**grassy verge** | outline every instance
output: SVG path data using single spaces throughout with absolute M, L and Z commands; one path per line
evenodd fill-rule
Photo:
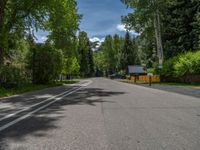
M 198 87 L 196 88 L 200 87 L 200 83 L 195 83 L 191 84 L 185 83 L 160 83 L 160 85 L 168 85 L 175 86 L 188 87 Z
M 165 85 L 172 86 L 187 87 L 189 87 L 200 88 L 200 83 L 195 83 L 191 84 L 185 83 L 151 83 L 154 84 Z M 135 84 L 135 82 L 132 80 L 119 80 L 119 81 L 127 83 Z M 136 85 L 137 84 L 149 84 L 149 83 L 141 81 L 136 81 Z
M 34 84 L 28 83 L 23 85 L 23 86 L 11 88 L 7 89 L 8 88 L 0 88 L 0 98 L 2 97 L 6 97 L 18 94 L 26 93 L 27 92 L 39 90 L 52 87 L 60 86 L 64 84 L 71 84 L 79 82 L 78 78 L 73 80 L 57 81 L 55 83 L 45 84 Z

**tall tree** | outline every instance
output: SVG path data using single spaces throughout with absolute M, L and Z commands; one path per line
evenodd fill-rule
M 0 64 L 3 64 L 3 59 L 7 53 L 9 55 L 8 51 L 11 46 L 15 45 L 15 39 L 25 38 L 24 37 L 27 32 L 31 32 L 33 28 L 36 30 L 40 28 L 41 29 L 49 30 L 50 32 L 60 28 L 67 30 L 68 36 L 74 35 L 74 29 L 77 28 L 78 20 L 76 6 L 76 0 L 58 0 L 60 1 L 52 0 L 35 0 L 31 1 L 23 0 L 1 0 L 0 3 L 0 60 Z M 57 27 L 55 23 L 60 26 Z M 68 24 L 64 24 L 65 21 Z M 62 10 L 62 15 L 60 14 Z M 12 43 L 12 45 L 9 44 Z
M 117 72 L 121 70 L 122 68 L 121 63 L 122 55 L 123 43 L 124 45 L 124 40 L 123 38 L 116 34 L 115 34 L 113 38 L 113 44 L 114 54 L 115 52 L 114 57 L 115 65 L 116 65 L 115 67 Z
M 115 72 L 116 70 L 116 66 L 115 51 L 113 45 L 113 37 L 111 35 L 107 35 L 105 38 L 105 40 L 102 44 L 101 48 L 100 48 L 103 53 L 105 58 L 105 62 L 107 66 L 105 67 L 107 68 L 106 71 L 108 74 L 111 74 Z
M 123 22 L 125 23 L 127 28 L 132 28 L 138 32 L 142 34 L 146 32 L 148 32 L 148 30 L 154 30 L 154 37 L 156 41 L 157 46 L 157 50 L 159 61 L 160 64 L 162 65 L 164 57 L 163 54 L 163 48 L 162 39 L 161 32 L 162 34 L 161 27 L 161 16 L 163 9 L 166 0 L 161 1 L 155 0 L 122 0 L 123 3 L 130 7 L 134 9 L 134 12 L 129 14 L 123 18 Z
M 196 50 L 200 48 L 199 42 L 200 38 L 199 36 L 200 32 L 200 25 L 198 21 L 198 16 L 200 8 L 200 1 L 196 0 L 183 0 L 179 1 L 175 0 L 177 1 L 172 1 L 168 3 L 166 9 L 163 20 L 163 24 L 165 28 L 163 28 L 163 38 L 164 46 L 166 50 L 164 55 L 168 58 L 175 56 L 186 51 L 192 50 Z
M 128 65 L 134 65 L 139 64 L 139 61 L 137 49 L 135 38 L 132 39 L 130 36 L 129 32 L 127 32 L 125 36 L 124 45 L 122 53 L 122 58 L 121 62 L 122 66 L 122 69 L 127 71 Z
M 92 76 L 94 73 L 94 69 L 93 54 L 89 39 L 86 32 L 81 32 L 79 33 L 78 50 L 78 55 L 80 68 L 80 72 L 81 76 L 85 77 L 89 76 Z
M 94 66 L 93 53 L 91 46 L 90 46 L 88 50 L 88 67 L 89 69 L 88 76 L 92 77 L 94 74 Z M 89 42 L 88 44 L 90 44 Z

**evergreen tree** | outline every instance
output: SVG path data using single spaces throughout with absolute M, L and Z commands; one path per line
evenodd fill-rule
M 163 18 L 163 27 L 164 25 L 163 32 L 164 46 L 166 51 L 165 52 L 165 57 L 168 58 L 175 56 L 186 51 L 192 50 L 196 50 L 200 48 L 199 45 L 199 31 L 200 25 L 198 22 L 197 15 L 198 17 L 200 6 L 200 1 L 196 0 L 192 1 L 193 0 L 183 0 L 179 1 L 174 1 L 170 3 L 168 3 L 166 11 Z
M 123 55 L 121 63 L 122 65 L 122 69 L 126 70 L 127 71 L 129 65 L 134 65 L 139 64 L 139 60 L 137 50 L 136 43 L 135 39 L 132 40 L 128 31 L 125 36 L 124 46 L 123 48 L 122 57 Z

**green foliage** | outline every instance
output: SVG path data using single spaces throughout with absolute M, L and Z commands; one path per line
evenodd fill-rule
M 22 85 L 24 86 L 17 87 L 15 86 L 11 88 L 1 88 L 0 86 L 0 97 L 5 97 L 14 95 L 23 93 L 31 91 L 41 90 L 47 88 L 53 87 L 60 86 L 64 84 L 72 84 L 77 83 L 81 80 L 77 79 L 72 79 L 74 80 L 68 80 L 58 81 L 54 82 L 56 81 L 46 84 L 38 84 L 26 83 Z
M 147 70 L 147 74 L 148 73 L 156 74 L 156 72 L 155 68 L 148 68 Z
M 171 1 L 170 3 L 166 3 L 166 10 L 164 14 L 163 12 L 163 39 L 165 51 L 165 56 L 167 59 L 174 56 L 178 55 L 181 53 L 187 52 L 188 50 L 192 51 L 197 50 L 200 48 L 199 41 L 200 37 L 199 36 L 200 30 L 200 25 L 198 20 L 198 16 L 200 7 L 200 1 L 196 0 L 182 0 L 180 1 Z
M 115 72 L 116 68 L 116 63 L 117 65 L 116 59 L 115 55 L 116 57 L 116 55 L 113 44 L 113 37 L 110 35 L 109 35 L 105 37 L 105 41 L 102 43 L 101 48 L 100 48 L 103 54 L 104 59 L 103 59 L 105 64 L 106 70 L 104 70 L 110 74 L 113 74 L 111 73 Z
M 156 51 L 156 37 L 155 39 L 156 30 L 161 33 L 163 46 L 164 50 L 164 58 L 168 59 L 181 54 L 185 52 L 198 50 L 200 47 L 200 12 L 199 14 L 200 6 L 200 1 L 198 0 L 150 0 L 152 1 L 146 0 L 121 0 L 123 3 L 134 10 L 133 13 L 130 13 L 122 18 L 122 22 L 125 24 L 127 29 L 132 29 L 141 34 L 138 39 L 139 46 L 138 48 L 141 53 L 142 62 L 148 65 L 148 67 L 152 67 L 154 63 L 159 60 L 155 57 Z M 161 31 L 155 24 L 156 20 L 156 16 L 160 16 L 159 26 L 161 27 Z
M 0 0 L 0 64 L 1 70 L 0 70 L 2 78 L 1 79 L 6 85 L 23 83 L 23 81 L 29 80 L 29 77 L 24 75 L 27 70 L 23 69 L 28 64 L 32 74 L 32 78 L 35 83 L 44 83 L 49 82 L 57 78 L 61 71 L 66 72 L 74 73 L 78 73 L 79 69 L 79 65 L 77 64 L 76 37 L 76 33 L 78 29 L 80 17 L 77 10 L 77 4 L 76 0 L 35 0 L 31 1 L 23 0 Z M 49 34 L 47 42 L 50 45 L 39 45 L 35 46 L 34 37 L 34 33 L 40 29 L 48 32 Z M 12 66 L 4 66 L 6 61 L 10 62 Z M 30 57 L 26 57 L 28 52 L 29 56 Z
M 62 71 L 63 67 L 63 54 L 61 50 L 58 50 L 51 47 L 53 46 L 47 45 L 37 45 L 32 51 L 29 56 L 29 68 L 31 69 L 32 73 L 32 77 L 33 83 L 48 83 L 56 79 Z
M 112 37 L 111 35 L 107 35 L 105 38 L 105 40 L 102 44 L 98 51 L 96 53 L 94 58 L 95 60 L 95 65 L 97 69 L 101 69 L 99 70 L 105 74 L 103 75 L 113 74 L 111 73 L 116 73 L 122 70 L 127 71 L 128 65 L 133 65 L 140 64 L 139 54 L 137 49 L 137 45 L 136 38 L 132 38 L 129 34 L 128 31 L 125 37 L 126 38 L 118 36 L 117 34 Z
M 97 51 L 96 53 L 95 51 L 93 57 L 95 66 L 94 69 L 95 67 L 95 72 L 96 76 L 101 76 L 105 75 L 105 72 L 107 68 L 107 64 L 105 63 L 105 59 L 104 55 L 102 51 Z
M 133 40 L 130 36 L 129 32 L 127 32 L 125 36 L 124 46 L 122 50 L 122 61 L 121 59 L 122 69 L 124 70 L 128 70 L 128 66 L 131 65 L 139 65 L 140 63 L 138 55 L 137 47 L 136 42 L 134 37 Z
M 190 52 L 180 55 L 178 60 L 174 66 L 175 71 L 175 75 L 178 76 L 182 76 L 190 74 L 200 74 L 200 51 L 196 52 Z
M 178 58 L 176 57 L 169 59 L 164 62 L 162 70 L 161 75 L 169 77 L 173 77 L 174 75 L 175 70 L 174 69 L 174 65 L 175 65 Z
M 2 66 L 0 69 L 0 87 L 9 88 L 16 87 L 14 86 L 18 87 L 27 82 L 28 78 L 27 74 L 24 68 L 20 68 L 16 66 Z
M 39 90 L 51 87 L 59 86 L 63 84 L 62 83 L 58 83 L 42 84 L 38 84 L 26 83 L 24 84 L 22 85 L 24 86 L 15 86 L 7 88 L 1 88 L 0 86 L 0 97 L 5 97 L 14 95 L 19 94 L 25 93 L 26 92 Z
M 71 75 L 75 74 L 79 74 L 80 68 L 80 66 L 76 57 L 74 57 L 67 60 L 64 60 L 64 64 L 65 62 L 64 66 L 65 70 L 64 68 L 62 72 L 64 74 L 73 74 Z
M 173 58 L 169 59 L 168 60 L 164 62 L 164 65 L 162 71 L 162 75 L 170 77 L 181 77 L 187 75 L 191 75 L 200 74 L 200 51 L 196 51 L 198 52 L 189 52 L 185 53 Z
M 94 74 L 94 69 L 93 54 L 90 42 L 86 32 L 81 32 L 79 33 L 78 48 L 78 57 L 80 69 L 80 73 L 82 77 L 86 77 L 91 76 Z

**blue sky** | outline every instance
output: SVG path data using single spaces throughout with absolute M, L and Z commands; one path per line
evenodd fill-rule
M 126 15 L 133 10 L 128 10 L 124 4 L 119 0 L 78 0 L 78 10 L 80 14 L 83 14 L 83 17 L 81 21 L 80 28 L 82 30 L 87 32 L 89 37 L 92 39 L 96 39 L 97 38 L 101 39 L 105 37 L 105 36 L 109 34 L 113 35 L 117 33 L 118 34 L 122 35 L 126 32 L 123 25 L 121 25 L 121 16 Z
M 121 23 L 121 16 L 126 15 L 129 13 L 127 12 L 132 12 L 132 10 L 128 10 L 124 4 L 119 0 L 77 0 L 78 4 L 78 12 L 83 15 L 83 17 L 80 24 L 80 29 L 81 31 L 85 31 L 87 32 L 90 39 L 94 41 L 97 40 L 102 40 L 105 36 L 109 34 L 113 35 L 117 33 L 117 34 L 124 35 L 125 31 L 124 27 Z M 40 31 L 37 34 L 38 41 L 41 42 L 45 41 L 47 33 Z

